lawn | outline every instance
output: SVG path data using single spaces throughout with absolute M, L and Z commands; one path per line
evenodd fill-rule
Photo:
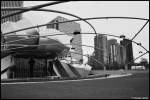
M 134 72 L 132 76 L 121 77 L 119 78 L 106 79 L 90 80 L 85 81 L 67 82 L 52 82 L 40 83 L 20 84 L 1 84 L 1 98 L 7 99 L 6 98 L 20 99 L 24 98 L 25 99 L 31 99 L 35 98 L 48 99 L 73 99 L 71 98 L 78 99 L 103 99 L 123 99 L 142 98 L 149 98 L 149 72 L 143 72 L 145 71 L 136 73 Z

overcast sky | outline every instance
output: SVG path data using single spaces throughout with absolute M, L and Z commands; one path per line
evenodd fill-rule
M 72 1 L 70 2 L 64 3 L 51 6 L 47 7 L 44 7 L 44 8 L 57 10 L 66 12 L 74 14 L 83 18 L 92 17 L 102 17 L 113 16 L 132 17 L 149 18 L 149 2 L 147 1 Z M 131 39 L 140 29 L 145 23 L 147 21 L 136 20 L 130 19 L 132 20 L 126 19 L 107 19 L 109 20 L 104 19 L 100 19 L 98 20 L 91 20 L 89 21 L 95 28 L 98 33 L 106 33 L 115 35 L 119 35 L 123 34 L 127 37 Z M 28 19 L 35 25 L 43 24 L 47 23 L 57 16 L 61 16 L 70 19 L 76 19 L 73 17 L 71 17 L 67 15 L 53 13 L 51 12 L 37 12 L 29 11 L 31 12 L 24 13 L 24 17 Z M 144 29 L 141 32 L 134 40 L 134 41 L 142 43 L 142 44 L 145 48 L 149 50 L 149 22 Z M 82 41 L 83 45 L 87 45 L 94 46 L 94 42 L 93 39 L 94 35 L 82 35 Z M 24 6 L 32 6 L 46 3 L 52 1 L 24 1 Z M 138 46 L 134 44 L 133 43 L 134 59 L 143 53 L 139 53 L 139 51 L 145 52 L 145 50 Z M 81 24 L 82 33 L 83 32 L 93 32 L 92 28 L 89 26 L 84 22 L 77 22 Z M 83 50 L 84 54 L 92 54 L 93 50 L 92 48 L 85 48 L 84 46 Z M 149 60 L 149 54 L 143 56 Z M 113 37 L 108 37 L 108 39 L 115 38 Z M 40 29 L 44 31 L 44 27 Z M 119 43 L 119 41 L 121 40 L 117 39 Z M 137 60 L 138 61 L 141 59 Z

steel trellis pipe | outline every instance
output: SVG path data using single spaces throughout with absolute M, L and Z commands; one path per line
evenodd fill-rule
M 73 21 L 81 21 L 81 19 L 75 19 L 75 20 L 63 21 L 63 22 L 52 22 L 52 23 L 48 23 L 48 24 L 41 24 L 41 25 L 39 25 L 38 26 L 36 25 L 37 26 L 27 27 L 27 28 L 23 28 L 23 29 L 16 30 L 11 32 L 3 33 L 3 35 L 7 35 L 7 34 L 14 33 L 14 32 L 19 32 L 19 31 L 27 30 L 27 29 L 31 29 L 31 28 L 43 27 L 43 26 L 47 26 L 47 25 L 53 25 L 53 24 L 57 24 L 57 23 L 67 23 L 67 22 L 73 22 Z M 92 17 L 92 18 L 81 18 L 85 20 L 94 20 L 94 19 L 109 19 L 110 18 L 111 19 L 112 17 Z M 142 18 L 134 18 L 134 17 L 119 17 L 119 18 L 121 18 L 121 19 L 139 19 L 139 20 L 145 20 L 145 19 L 142 19 Z M 118 19 L 118 17 L 113 17 Z M 147 19 L 146 20 L 147 20 Z
M 3 16 L 0 18 L 2 19 L 12 16 L 17 15 L 15 14 L 20 14 L 28 11 L 37 9 L 48 6 L 62 3 L 66 2 L 70 2 L 68 1 L 54 1 L 56 2 L 52 2 L 44 4 L 33 6 L 27 9 L 25 9 L 21 11 L 10 14 Z
M 148 53 L 147 51 L 146 53 Z M 106 17 L 106 19 L 107 19 L 107 18 Z M 144 18 L 144 20 L 145 20 L 145 19 Z M 36 27 L 37 27 L 37 26 L 36 25 Z M 145 54 L 145 53 L 144 52 L 144 54 Z
M 141 57 L 150 52 L 148 51 L 146 52 L 134 59 L 127 64 L 130 64 Z
M 127 64 L 129 64 L 141 57 L 150 52 L 148 51 L 143 54 L 139 56 L 130 62 Z M 105 66 L 105 65 L 98 61 L 94 58 L 91 58 L 94 60 L 102 65 L 103 65 L 104 68 Z M 84 55 L 80 53 L 74 52 L 69 52 L 72 53 L 80 54 L 80 55 L 88 57 L 87 55 Z M 24 50 L 27 51 L 32 51 L 30 50 Z M 15 51 L 10 51 L 13 52 Z M 39 46 L 38 44 L 37 46 Z M 53 45 L 54 45 L 54 44 L 53 43 Z
M 142 27 L 133 37 L 131 40 L 131 41 L 142 31 L 147 24 L 148 24 L 149 20 L 147 20 L 147 21 Z M 129 41 L 129 43 L 125 45 L 125 47 L 131 43 Z
M 104 64 L 94 58 L 92 58 L 92 59 L 104 67 L 106 67 Z M 77 54 L 87 57 L 89 56 L 76 52 L 73 52 L 69 51 L 70 53 L 74 53 Z M 32 50 L 26 50 L 24 51 L 29 51 L 30 52 Z M 10 52 L 14 53 L 16 52 L 12 51 Z M 18 51 L 17 50 L 17 52 L 18 52 Z
M 3 36 L 6 37 L 12 37 L 21 36 L 19 37 L 26 36 L 33 36 L 35 37 L 31 37 L 27 39 L 21 39 L 7 42 L 3 43 L 2 44 L 15 42 L 23 40 L 26 40 L 34 38 L 41 37 L 52 36 L 61 35 L 65 35 L 74 34 L 72 33 L 68 33 L 64 34 L 58 34 L 46 35 L 42 36 L 34 35 L 13 35 Z M 111 36 L 115 37 L 120 38 L 120 36 L 107 34 L 97 33 L 98 34 L 104 35 Z M 87 35 L 91 34 L 95 34 L 93 33 L 80 33 L 83 34 L 89 34 Z
M 92 18 L 93 19 L 131 19 L 144 20 L 149 20 L 145 18 L 129 17 L 114 17 L 108 16 L 110 17 L 96 17 Z M 25 7 L 12 7 L 14 8 L 10 7 L 6 7 L 8 8 L 1 8 L 2 12 L 4 10 L 19 10 L 28 9 Z M 36 11 L 43 11 L 43 9 L 35 9 L 37 10 L 33 10 Z M 91 18 L 89 18 L 88 17 L 89 21 Z
M 87 20 L 90 20 L 90 19 L 109 19 L 109 18 L 121 18 L 122 19 L 123 18 L 123 19 L 138 19 L 138 20 L 148 20 L 143 18 L 134 18 L 134 17 L 95 17 L 95 18 L 87 18 Z M 21 10 L 20 8 L 2 8 L 2 10 Z M 39 9 L 37 11 L 43 11 L 43 10 L 47 10 L 47 9 Z M 9 34 L 9 33 L 17 32 L 18 30 L 17 31 L 9 32 L 9 33 L 4 33 L 4 34 Z M 62 12 L 63 14 L 67 14 L 65 12 Z M 28 9 L 28 8 L 24 8 L 24 10 Z M 24 31 L 25 29 L 28 29 L 28 28 L 25 28 Z M 58 11 L 58 14 L 60 11 Z M 55 12 L 55 10 L 53 10 Z M 40 27 L 40 25 L 38 27 Z M 21 31 L 20 29 L 19 31 Z M 146 49 L 144 48 L 146 50 Z M 53 24 L 53 23 L 52 23 Z M 36 27 L 37 27 L 37 26 Z M 32 27 L 33 28 L 33 27 Z M 35 27 L 34 28 L 35 28 Z M 29 28 L 30 29 L 30 28 Z
M 40 37 L 37 35 L 6 35 L 3 37 L 17 37 L 15 36 L 19 37 L 28 36 L 32 36 L 37 37 L 35 36 Z M 120 38 L 120 36 L 114 35 L 109 34 L 97 33 L 98 34 L 104 35 L 111 36 L 115 37 Z M 54 34 L 50 35 L 45 35 L 41 37 L 47 36 L 60 35 L 64 35 L 62 34 Z M 90 33 L 86 32 L 88 33 L 80 33 L 83 34 L 93 34 L 95 33 Z M 65 33 L 67 35 L 72 34 L 74 33 Z
M 39 46 L 41 45 L 20 45 L 24 47 L 21 47 L 13 48 L 13 49 L 17 49 L 27 47 Z M 130 62 L 127 64 L 129 64 L 141 57 L 150 52 L 148 50 L 147 52 L 141 55 Z M 99 63 L 105 67 L 105 65 L 104 65 L 100 62 L 95 59 L 95 58 L 91 58 L 94 60 Z M 81 46 L 90 47 L 94 48 L 96 47 L 84 45 L 78 45 Z M 54 44 L 41 44 L 44 45 L 53 45 L 54 46 L 58 43 Z M 70 44 L 63 44 L 66 45 L 72 45 Z M 79 44 L 75 44 L 73 45 L 77 45 Z M 99 49 L 101 48 L 97 48 L 95 49 Z M 11 50 L 13 50 L 11 49 L 9 49 Z M 135 41 L 135 43 L 136 43 L 136 42 Z M 26 50 L 25 49 L 25 51 L 26 51 Z M 12 51 L 12 52 L 13 52 L 14 51 Z M 86 56 L 87 56 L 87 55 L 86 54 Z
M 60 22 L 54 22 L 47 24 L 43 24 L 30 27 L 24 28 L 17 30 L 5 33 L 2 34 L 4 35 L 11 34 L 12 33 L 21 31 L 34 28 L 41 27 L 49 25 L 51 25 L 59 23 L 63 23 L 76 21 L 80 21 L 80 19 L 76 19 L 78 20 L 72 20 Z
M 31 39 L 31 38 L 37 38 L 37 37 L 55 36 L 55 35 L 67 35 L 67 34 L 52 34 L 52 35 L 44 35 L 44 36 L 38 36 L 38 35 L 8 35 L 7 37 L 9 37 L 10 36 L 11 37 L 11 36 L 35 36 L 35 37 L 31 37 L 29 39 Z M 97 33 L 97 34 L 107 35 L 107 36 L 113 36 L 113 37 L 122 38 L 120 36 L 116 36 L 116 35 L 110 35 L 110 34 L 102 34 L 102 33 Z M 6 42 L 6 43 L 12 43 L 13 42 L 21 41 L 21 40 L 28 40 L 28 39 L 19 39 L 20 40 L 10 41 L 10 42 Z M 138 45 L 141 46 L 144 50 L 148 51 L 144 46 L 141 45 Z M 81 33 L 81 34 L 94 34 L 94 33 Z M 132 40 L 133 43 L 138 44 L 138 43 Z M 2 43 L 2 44 L 5 44 L 5 43 Z M 72 34 L 72 33 L 69 33 Z M 127 39 L 127 38 L 124 38 Z M 37 37 L 36 37 L 37 36 Z
M 106 67 L 104 64 L 94 58 L 92 58 L 92 59 L 100 64 L 104 67 Z M 83 54 L 77 52 L 73 52 L 69 51 L 71 53 L 79 54 L 80 55 L 88 57 L 87 55 L 83 55 Z M 20 52 L 18 51 L 11 51 L 9 52 L 15 53 L 16 52 Z M 54 45 L 54 46 L 58 43 L 54 44 L 48 44 L 50 45 Z M 29 52 L 33 50 L 23 50 L 25 51 L 29 51 Z M 22 47 L 17 47 L 19 48 L 14 48 L 17 49 Z M 27 47 L 31 47 L 29 46 L 24 46 Z M 40 45 L 36 45 L 34 46 L 38 46 Z M 47 45 L 47 44 L 46 43 L 46 45 Z M 70 45 L 70 44 L 69 43 L 69 45 Z M 23 46 L 23 48 L 24 48 L 24 47 Z
M 95 28 L 91 25 L 93 24 L 91 24 L 87 21 L 82 18 L 80 18 L 80 17 L 73 14 L 72 14 L 65 12 L 55 10 L 45 9 L 37 10 L 39 9 L 31 9 L 31 10 L 40 11 L 52 12 L 59 13 L 67 15 L 72 16 L 81 20 L 85 22 L 94 30 L 94 31 L 96 35 L 96 31 Z M 21 10 L 29 10 L 30 11 L 30 8 L 24 7 L 24 9 L 18 9 Z
M 14 49 L 18 49 L 28 47 L 35 47 L 43 45 L 57 45 L 59 43 L 56 43 L 52 44 L 46 44 L 34 45 L 30 45 L 16 44 L 10 44 L 7 46 L 22 46 L 20 47 L 13 48 L 11 49 L 4 50 L 1 52 L 5 51 L 9 51 Z M 100 50 L 104 50 L 102 49 L 97 47 L 85 45 L 74 44 L 73 45 L 82 46 L 88 47 Z M 66 45 L 72 45 L 72 44 L 63 44 Z M 4 46 L 3 44 L 2 46 Z
M 149 20 L 147 20 L 147 21 L 143 26 L 135 35 L 131 40 L 132 40 L 142 31 L 144 27 L 148 24 Z
M 144 46 L 140 45 L 138 46 L 142 47 L 145 51 L 149 52 L 148 51 Z M 132 40 L 132 42 L 138 45 L 139 43 L 136 42 Z
M 68 35 L 66 34 L 53 34 L 51 35 L 46 35 L 42 36 L 34 35 L 23 35 L 26 36 L 33 36 L 35 37 L 31 37 L 26 39 L 20 39 L 8 42 L 2 43 L 3 44 L 11 43 L 14 42 L 26 40 L 32 39 L 40 37 L 52 36 L 61 35 Z M 15 37 L 14 35 L 13 37 Z M 17 36 L 17 35 L 16 34 L 16 36 Z
M 13 48 L 13 49 L 17 49 L 27 47 L 33 46 L 31 47 L 36 46 L 41 46 L 39 45 L 20 45 L 24 47 Z M 147 53 L 149 53 L 149 51 L 147 51 L 147 52 L 134 59 L 134 60 L 128 63 L 129 64 L 134 61 L 143 56 Z M 95 48 L 93 46 L 81 45 L 79 46 L 83 46 Z M 54 45 L 54 46 L 58 43 L 54 44 L 41 44 L 44 45 Z M 95 60 L 97 59 L 93 58 L 91 59 L 93 59 L 97 62 L 103 64 L 100 62 Z M 72 45 L 70 44 L 63 44 L 66 45 Z M 101 48 L 97 48 L 95 49 L 99 49 Z M 77 43 L 76 45 L 78 45 Z M 11 48 L 10 50 L 12 50 Z M 25 51 L 27 51 L 26 49 Z M 12 52 L 14 52 L 13 50 Z M 105 66 L 104 64 L 103 66 Z M 29 51 L 29 50 L 28 49 L 28 51 Z M 31 50 L 30 49 L 30 51 L 31 51 Z M 87 55 L 86 54 L 86 56 L 87 56 Z

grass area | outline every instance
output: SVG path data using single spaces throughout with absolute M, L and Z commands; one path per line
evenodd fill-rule
M 104 70 L 106 71 L 102 70 L 93 70 L 92 73 L 95 74 L 123 74 L 136 73 L 149 73 L 149 70 Z
M 129 99 L 138 97 L 141 98 L 149 98 L 149 72 L 143 72 L 145 71 L 138 73 L 136 73 L 134 72 L 132 76 L 123 77 L 117 78 L 108 79 L 96 80 L 80 81 L 74 82 L 50 82 L 46 83 L 26 84 L 4 84 L 2 85 L 1 83 L 1 98 L 4 99 L 8 98 L 15 99 L 34 99 L 32 98 L 41 99 L 39 98 L 44 99 L 73 99 L 99 99 Z

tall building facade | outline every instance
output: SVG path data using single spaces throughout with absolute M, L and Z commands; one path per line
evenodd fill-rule
M 124 46 L 126 49 L 126 56 L 127 60 L 126 58 L 126 63 L 132 62 L 133 60 L 133 52 L 132 41 L 127 39 L 122 39 L 124 40 L 120 41 L 120 44 Z M 131 65 L 128 65 L 128 69 L 131 69 Z M 128 44 L 128 45 L 127 46 L 127 44 Z
M 104 65 L 103 67 L 100 63 L 96 62 L 99 61 L 105 65 L 106 69 L 125 69 L 126 59 L 127 59 L 126 56 L 126 48 L 118 43 L 116 39 L 113 39 L 107 40 L 107 37 L 103 35 L 99 34 L 100 35 L 95 36 L 94 41 L 94 45 L 95 49 L 94 53 L 90 56 L 88 64 L 92 66 L 94 70 L 95 69 L 104 69 Z M 96 59 L 98 61 L 96 61 L 92 59 Z
M 118 65 L 118 69 L 119 68 L 127 69 L 125 68 L 126 66 L 125 67 L 126 61 L 126 48 L 118 43 L 117 42 L 118 46 L 117 44 L 117 48 L 116 51 L 117 49 L 116 54 L 116 61 Z
M 101 64 L 94 61 L 94 67 L 93 65 L 94 69 L 105 69 L 103 67 L 105 66 L 102 66 L 107 64 L 107 37 L 103 35 L 100 34 L 96 36 L 95 35 L 94 40 L 95 53 L 94 56 L 95 54 L 94 58 L 98 61 L 99 61 L 104 65 L 101 65 Z
M 107 50 L 108 56 L 108 64 L 111 68 L 112 65 L 113 68 L 112 69 L 124 68 L 125 70 L 126 56 L 126 48 L 118 43 L 117 44 L 117 40 L 115 39 L 112 39 L 108 40 L 108 45 L 107 49 L 108 51 Z
M 79 24 L 75 22 L 69 22 L 65 23 L 60 23 L 51 25 L 47 25 L 47 28 L 53 28 L 65 33 L 71 36 L 73 36 L 73 40 L 70 42 L 72 46 L 73 49 L 74 47 L 74 51 L 78 53 L 83 54 L 82 48 L 81 44 L 82 46 L 82 39 L 81 34 L 76 34 L 78 35 L 69 34 L 72 33 L 77 32 L 81 32 L 81 29 L 80 24 Z M 69 21 L 69 19 L 64 18 L 60 16 L 57 17 L 48 23 L 58 22 Z M 83 56 L 78 54 L 72 53 L 71 52 L 71 56 L 74 60 L 75 59 L 79 61 L 84 58 L 83 57 Z
M 1 1 L 1 6 L 2 8 L 9 7 L 23 7 L 23 1 Z M 17 22 L 18 21 L 21 19 L 22 19 L 22 14 L 18 14 L 16 15 L 2 19 L 1 22 L 1 24 L 7 21 Z M 14 11 L 8 11 L 4 10 L 6 11 L 1 11 L 1 16 L 7 15 L 13 13 L 18 11 L 12 10 Z
M 110 64 L 114 64 L 112 63 L 117 62 L 117 45 L 118 47 L 117 40 L 115 39 L 112 39 L 108 40 L 108 45 L 107 49 L 108 57 L 108 63 Z

